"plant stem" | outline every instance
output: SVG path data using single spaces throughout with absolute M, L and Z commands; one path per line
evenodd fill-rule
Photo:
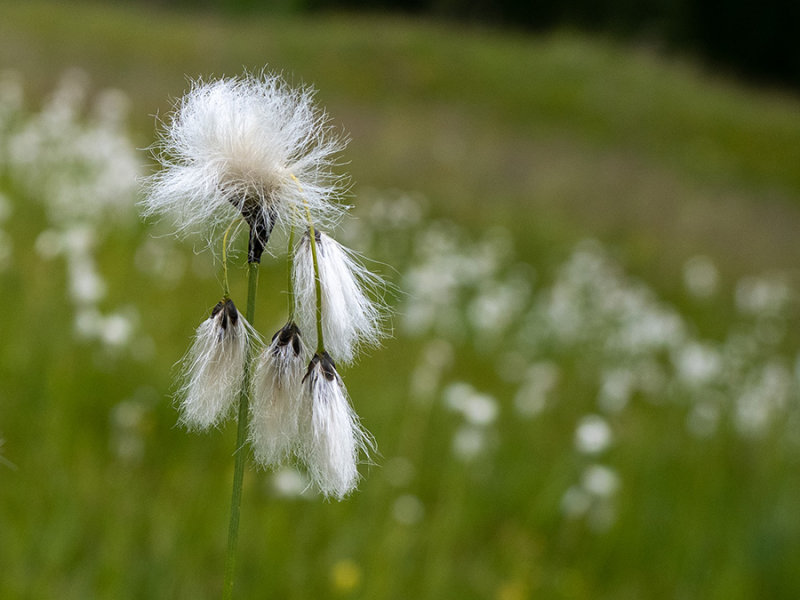
M 228 239 L 231 230 L 235 223 L 231 223 L 226 230 L 223 237 L 222 248 L 223 283 L 224 298 L 230 298 L 230 293 L 228 275 L 227 255 Z
M 245 372 L 243 386 L 239 402 L 236 449 L 234 453 L 235 457 L 234 473 L 231 502 L 227 552 L 226 556 L 223 593 L 223 599 L 231 600 L 233 596 L 233 591 L 237 550 L 239 524 L 246 453 L 244 449 L 247 433 L 247 423 L 249 408 L 249 385 L 250 375 L 249 362 L 250 346 L 246 350 L 245 365 Z M 258 262 L 249 262 L 248 267 L 248 288 L 246 316 L 247 321 L 252 324 L 254 320 L 256 295 L 258 283 Z
M 321 281 L 318 258 L 316 240 L 316 233 L 310 209 L 307 201 L 304 197 L 304 205 L 307 218 L 314 273 L 315 275 L 316 310 L 317 348 L 316 353 L 322 355 L 325 351 L 323 335 L 322 314 L 323 316 Z M 303 189 L 301 184 L 294 174 L 289 174 L 295 182 L 300 192 L 303 193 Z
M 313 265 L 315 277 L 316 305 L 317 350 L 316 352 L 321 355 L 325 350 L 323 335 L 322 316 L 323 312 L 322 303 L 322 298 L 321 281 L 318 258 L 316 240 L 316 234 L 315 229 L 309 215 L 309 234 Z
M 294 322 L 295 314 L 294 270 L 295 264 L 295 227 L 293 224 L 290 228 L 287 254 L 288 258 L 288 265 L 287 270 L 288 276 L 287 287 L 288 293 L 289 315 L 288 322 Z

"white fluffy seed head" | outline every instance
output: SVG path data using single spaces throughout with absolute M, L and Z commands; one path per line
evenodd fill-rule
M 343 180 L 332 172 L 336 155 L 346 144 L 346 139 L 332 131 L 327 114 L 313 103 L 314 90 L 308 87 L 292 88 L 280 76 L 265 73 L 259 76 L 248 75 L 206 82 L 196 81 L 189 92 L 180 100 L 162 132 L 160 141 L 154 146 L 154 154 L 164 169 L 147 179 L 147 195 L 143 203 L 144 216 L 166 216 L 172 219 L 179 233 L 203 231 L 210 236 L 221 227 L 227 227 L 240 211 L 262 211 L 264 217 L 287 223 L 305 215 L 306 206 L 320 222 L 334 222 L 344 209 L 331 200 L 342 192 Z
M 182 423 L 191 429 L 205 429 L 216 426 L 228 416 L 235 400 L 241 392 L 250 333 L 250 327 L 230 299 L 224 299 L 215 306 L 210 316 L 198 328 L 192 345 L 183 361 L 183 383 L 178 395 Z
M 305 438 L 303 456 L 311 479 L 325 496 L 341 499 L 356 488 L 359 478 L 357 466 L 360 454 L 374 450 L 374 441 L 370 434 L 363 429 L 356 414 L 351 407 L 346 390 L 330 356 L 324 353 L 314 355 L 303 381 L 304 400 L 310 408 L 310 420 L 304 433 Z
M 289 323 L 276 333 L 270 344 L 260 355 L 255 366 L 250 407 L 249 435 L 256 461 L 264 467 L 273 467 L 289 459 L 297 449 L 302 409 L 302 401 L 300 385 L 307 355 L 299 330 L 294 323 Z
M 384 307 L 379 298 L 384 291 L 385 285 L 381 278 L 367 270 L 357 259 L 355 254 L 324 233 L 317 231 L 316 241 L 322 298 L 322 319 L 325 348 L 335 360 L 344 363 L 350 363 L 360 349 L 378 345 L 383 335 L 383 319 Z M 294 263 L 295 312 L 301 328 L 308 333 L 309 344 L 316 344 L 316 284 L 310 238 L 307 233 L 299 242 Z

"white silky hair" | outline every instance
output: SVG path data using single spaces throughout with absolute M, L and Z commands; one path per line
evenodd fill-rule
M 307 359 L 307 353 L 298 329 L 289 323 L 274 336 L 269 346 L 263 350 L 256 362 L 253 377 L 250 411 L 249 437 L 257 463 L 265 467 L 274 467 L 288 460 L 298 450 L 300 423 L 303 411 L 300 382 L 303 376 Z
M 385 286 L 381 278 L 367 270 L 357 259 L 356 255 L 325 233 L 318 231 L 317 246 L 318 262 L 322 296 L 322 320 L 325 348 L 336 361 L 349 364 L 362 348 L 378 346 L 383 335 L 383 305 L 379 298 Z M 307 340 L 313 348 L 316 344 L 316 282 L 309 234 L 305 235 L 299 244 L 294 262 L 295 311 L 301 328 L 308 333 Z
M 374 439 L 361 425 L 358 417 L 352 408 L 344 385 L 329 356 L 316 355 L 312 361 L 303 383 L 304 400 L 310 410 L 310 419 L 306 424 L 302 457 L 306 464 L 311 479 L 325 496 L 341 499 L 356 489 L 359 480 L 358 465 L 360 453 L 367 455 L 374 448 Z
M 332 201 L 343 191 L 344 180 L 332 172 L 337 153 L 348 143 L 345 137 L 333 131 L 327 114 L 313 103 L 314 90 L 309 87 L 291 88 L 280 76 L 264 72 L 259 76 L 246 74 L 242 77 L 193 82 L 191 90 L 180 100 L 153 148 L 154 155 L 163 168 L 146 181 L 147 194 L 142 204 L 145 216 L 170 216 L 179 234 L 205 229 L 210 241 L 220 227 L 227 227 L 247 203 L 283 224 L 306 217 L 307 208 L 322 223 L 334 223 L 346 208 Z
M 188 429 L 206 429 L 217 426 L 229 415 L 234 402 L 242 391 L 247 353 L 252 329 L 230 300 L 223 300 L 215 308 L 211 316 L 198 327 L 192 345 L 183 360 L 182 378 L 183 384 L 178 393 L 181 421 Z

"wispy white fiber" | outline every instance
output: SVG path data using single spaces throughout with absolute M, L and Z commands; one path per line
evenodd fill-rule
M 363 429 L 356 414 L 351 407 L 346 390 L 330 356 L 326 353 L 313 356 L 303 383 L 304 401 L 310 405 L 311 417 L 305 437 L 303 456 L 311 479 L 325 496 L 341 499 L 356 488 L 359 478 L 357 466 L 360 454 L 374 449 L 374 442 L 370 434 Z
M 249 428 L 249 434 L 256 461 L 264 467 L 276 466 L 290 458 L 297 448 L 299 440 L 299 426 L 302 410 L 301 383 L 307 359 L 306 351 L 298 328 L 294 323 L 288 323 L 274 335 L 270 345 L 258 356 L 253 377 L 252 394 L 250 406 L 251 418 Z
M 322 319 L 325 348 L 336 361 L 349 364 L 360 349 L 378 345 L 383 334 L 382 327 L 383 306 L 377 296 L 384 286 L 383 281 L 357 261 L 354 254 L 325 233 L 317 231 L 317 252 L 322 295 Z M 316 282 L 309 234 L 300 241 L 294 264 L 295 310 L 301 329 L 308 333 L 309 346 L 316 345 Z
M 346 144 L 346 139 L 332 131 L 327 114 L 313 103 L 314 90 L 308 87 L 292 88 L 278 75 L 264 73 L 204 82 L 199 79 L 179 102 L 164 128 L 154 152 L 163 169 L 149 178 L 143 212 L 147 216 L 167 216 L 173 220 L 179 234 L 204 229 L 210 234 L 219 226 L 227 227 L 240 211 L 261 212 L 268 221 L 288 222 L 305 216 L 307 206 L 316 221 L 331 222 L 343 209 L 331 201 L 341 190 L 342 180 L 331 171 L 336 155 Z
M 210 317 L 198 327 L 193 343 L 183 362 L 183 386 L 178 392 L 181 414 L 181 422 L 191 429 L 206 429 L 217 425 L 229 415 L 234 402 L 241 392 L 250 333 L 250 327 L 230 299 L 224 299 L 215 306 Z

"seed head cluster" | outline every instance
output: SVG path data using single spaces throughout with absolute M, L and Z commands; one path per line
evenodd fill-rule
M 248 325 L 230 299 L 224 299 L 214 307 L 209 318 L 202 322 L 196 332 L 194 341 L 184 360 L 184 383 L 179 395 L 183 423 L 191 429 L 205 429 L 216 426 L 230 414 L 234 401 L 241 392 L 244 376 L 244 369 L 249 336 Z
M 343 178 L 334 174 L 335 156 L 346 146 L 346 139 L 331 129 L 328 115 L 313 103 L 314 91 L 309 87 L 291 88 L 279 75 L 265 74 L 259 77 L 225 78 L 208 82 L 197 81 L 177 105 L 170 121 L 164 124 L 160 141 L 153 148 L 162 169 L 150 178 L 142 210 L 145 216 L 163 215 L 170 219 L 179 234 L 204 232 L 213 245 L 214 235 L 227 228 L 239 212 L 265 245 L 275 223 L 307 225 L 306 216 L 310 210 L 316 225 L 333 225 L 345 209 L 335 201 L 343 190 Z
M 322 303 L 325 308 L 322 315 L 322 328 L 328 351 L 339 363 L 350 363 L 362 347 L 371 347 L 379 344 L 382 334 L 382 317 L 380 307 L 372 298 L 381 290 L 382 281 L 357 261 L 356 255 L 325 233 L 317 231 L 316 235 Z M 317 334 L 314 326 L 315 320 L 314 303 L 316 279 L 309 234 L 300 241 L 293 272 L 295 295 L 295 314 L 312 347 L 317 344 Z
M 344 190 L 343 178 L 334 173 L 335 158 L 347 141 L 331 129 L 327 114 L 315 105 L 311 87 L 292 88 L 279 75 L 264 74 L 195 82 L 164 125 L 154 153 L 162 168 L 148 180 L 142 213 L 149 217 L 161 217 L 172 223 L 177 234 L 201 233 L 213 248 L 221 242 L 224 251 L 231 231 L 249 227 L 248 263 L 259 263 L 275 226 L 286 230 L 290 242 L 287 254 L 291 276 L 287 322 L 266 345 L 229 298 L 226 273 L 223 297 L 198 329 L 184 362 L 178 400 L 182 423 L 195 430 L 218 426 L 231 415 L 239 397 L 249 405 L 249 439 L 257 464 L 270 468 L 292 460 L 304 464 L 312 481 L 325 496 L 342 498 L 355 489 L 359 479 L 357 463 L 375 447 L 372 437 L 362 428 L 334 362 L 351 363 L 361 349 L 377 346 L 383 333 L 382 281 L 364 267 L 357 256 L 319 228 L 333 228 L 348 208 L 338 201 Z

